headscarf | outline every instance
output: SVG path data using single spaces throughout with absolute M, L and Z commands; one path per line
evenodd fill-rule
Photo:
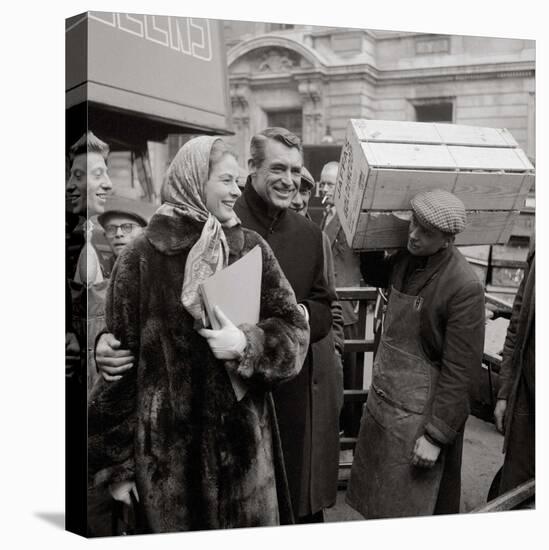
M 197 320 L 203 320 L 204 310 L 198 286 L 217 271 L 227 266 L 229 254 L 228 244 L 221 223 L 206 209 L 205 188 L 208 177 L 211 148 L 218 137 L 202 136 L 190 140 L 178 151 L 167 171 L 162 191 L 163 203 L 157 211 L 159 214 L 171 216 L 184 216 L 204 224 L 200 237 L 190 250 L 186 262 L 181 297 L 182 305 Z M 239 221 L 235 214 L 234 219 L 223 225 L 228 226 L 236 225 Z

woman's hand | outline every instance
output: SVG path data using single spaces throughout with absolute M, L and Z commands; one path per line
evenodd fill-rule
M 209 345 L 214 355 L 217 359 L 228 360 L 240 359 L 247 343 L 244 333 L 227 318 L 218 306 L 214 306 L 214 314 L 221 327 L 219 330 L 203 329 L 198 331 L 200 335 L 207 339 Z
M 132 491 L 136 499 L 139 503 L 139 498 L 136 487 L 135 482 L 131 481 L 123 481 L 109 485 L 109 491 L 111 495 L 114 500 L 119 501 L 131 506 L 131 498 L 130 494 Z

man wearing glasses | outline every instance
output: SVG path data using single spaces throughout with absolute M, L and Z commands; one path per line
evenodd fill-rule
M 120 197 L 113 197 L 107 201 L 105 212 L 98 217 L 98 220 L 104 230 L 105 236 L 116 258 L 118 257 L 126 245 L 133 241 L 136 237 L 142 233 L 143 229 L 147 225 L 147 221 L 152 213 L 153 207 L 149 207 L 144 203 Z

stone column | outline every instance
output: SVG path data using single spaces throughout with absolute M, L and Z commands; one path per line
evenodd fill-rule
M 324 127 L 322 87 L 322 82 L 319 80 L 304 80 L 298 83 L 298 90 L 301 96 L 302 101 L 303 121 L 303 144 L 319 144 L 324 134 Z
M 238 157 L 239 164 L 246 170 L 249 146 L 249 142 L 251 138 L 250 125 L 250 108 L 249 104 L 250 96 L 250 90 L 247 84 L 236 83 L 230 85 L 230 95 L 232 110 L 232 117 L 233 127 L 235 134 L 233 141 Z

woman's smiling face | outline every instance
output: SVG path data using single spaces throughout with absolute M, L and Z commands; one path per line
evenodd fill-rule
M 205 204 L 209 212 L 217 218 L 221 223 L 225 223 L 235 216 L 233 208 L 236 201 L 241 194 L 241 192 L 238 186 L 239 166 L 234 156 L 229 153 L 225 153 L 218 162 L 214 163 L 211 169 L 209 178 L 205 186 Z

